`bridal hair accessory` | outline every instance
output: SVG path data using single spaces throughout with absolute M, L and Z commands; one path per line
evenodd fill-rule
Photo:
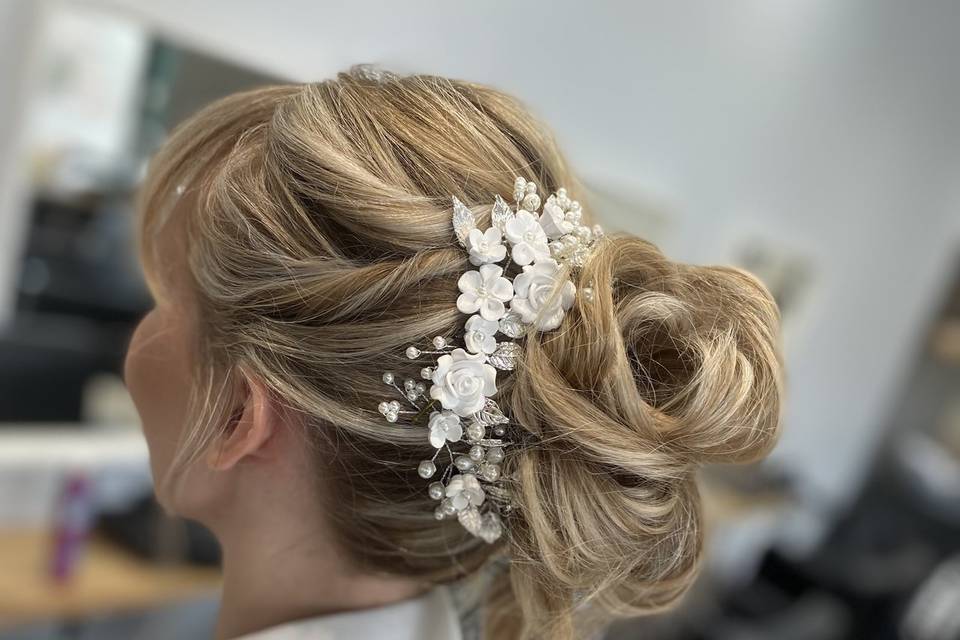
M 423 479 L 439 478 L 429 484 L 428 495 L 439 503 L 434 512 L 438 520 L 455 517 L 467 531 L 491 544 L 502 536 L 502 516 L 511 510 L 509 495 L 502 482 L 501 464 L 510 446 L 508 428 L 510 421 L 495 401 L 497 372 L 516 369 L 522 350 L 518 342 L 530 331 L 550 331 L 558 327 L 575 300 L 577 289 L 569 274 L 582 265 L 604 230 L 597 224 L 591 228 L 581 223 L 581 206 L 561 189 L 547 199 L 538 215 L 541 203 L 535 183 L 517 177 L 514 192 L 515 208 L 497 194 L 492 208 L 490 228 L 481 230 L 472 211 L 453 196 L 452 226 L 458 243 L 468 252 L 470 263 L 478 268 L 464 272 L 457 283 L 461 293 L 455 302 L 459 311 L 468 316 L 459 343 L 443 336 L 435 336 L 426 348 L 410 345 L 404 355 L 419 366 L 420 381 L 410 377 L 400 385 L 398 375 L 384 371 L 382 381 L 396 390 L 411 409 L 402 409 L 398 400 L 380 402 L 378 410 L 390 424 L 409 414 L 413 426 L 427 426 L 429 444 L 436 450 L 431 459 L 420 461 L 417 472 Z M 585 286 L 580 292 L 586 301 L 592 298 L 592 290 Z M 441 455 L 445 453 L 442 472 L 438 475 Z M 505 273 L 508 268 L 516 273 L 512 278 Z

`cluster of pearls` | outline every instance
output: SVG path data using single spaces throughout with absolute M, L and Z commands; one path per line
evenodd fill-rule
M 416 402 L 421 399 L 426 397 L 427 388 L 425 383 L 411 378 L 404 379 L 402 388 L 398 385 L 395 373 L 387 371 L 382 374 L 382 381 L 395 389 L 411 404 L 415 410 L 420 410 Z M 392 423 L 396 422 L 402 413 L 413 413 L 417 411 L 402 411 L 400 403 L 396 400 L 379 402 L 378 411 L 385 417 L 387 421 Z
M 569 198 L 565 189 L 561 188 L 553 195 L 548 198 L 546 205 L 556 205 L 563 213 L 564 220 L 571 227 L 570 231 L 559 238 L 550 242 L 548 246 L 552 257 L 559 261 L 567 261 L 577 267 L 583 266 L 584 262 L 592 247 L 594 241 L 603 236 L 604 232 L 601 226 L 596 224 L 591 227 L 581 224 L 582 216 L 582 209 L 579 202 Z
M 527 181 L 521 177 L 517 177 L 514 187 L 514 199 L 522 209 L 532 212 L 536 212 L 539 208 L 541 204 L 541 199 L 537 192 L 537 188 L 535 183 L 531 181 Z
M 384 401 L 379 404 L 378 410 L 385 417 L 388 422 L 396 422 L 399 416 L 400 404 L 396 400 L 388 402 Z

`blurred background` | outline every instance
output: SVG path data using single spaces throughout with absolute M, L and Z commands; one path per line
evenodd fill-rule
M 960 172 L 960 3 L 934 0 L 763 0 L 652 2 L 318 3 L 305 0 L 196 2 L 0 0 L 0 640 L 55 638 L 205 638 L 212 632 L 219 581 L 217 545 L 203 529 L 160 514 L 152 500 L 146 448 L 119 374 L 131 329 L 150 305 L 132 249 L 132 197 L 148 156 L 180 120 L 214 98 L 265 82 L 321 80 L 356 63 L 373 63 L 398 72 L 429 72 L 488 83 L 521 97 L 554 131 L 590 192 L 585 199 L 605 226 L 638 232 L 681 261 L 740 264 L 759 274 L 782 305 L 789 380 L 784 436 L 770 459 L 749 469 L 709 469 L 704 476 L 709 556 L 702 579 L 676 612 L 612 628 L 610 639 L 960 639 Z

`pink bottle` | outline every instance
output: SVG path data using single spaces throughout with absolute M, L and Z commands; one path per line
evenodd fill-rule
M 58 582 L 67 582 L 72 575 L 81 555 L 92 521 L 92 499 L 90 482 L 86 475 L 80 472 L 73 472 L 65 476 L 61 495 L 56 507 L 53 522 L 53 545 L 50 569 L 51 576 Z

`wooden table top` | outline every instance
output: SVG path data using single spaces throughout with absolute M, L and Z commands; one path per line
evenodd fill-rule
M 221 585 L 220 569 L 179 565 L 167 565 L 142 559 L 95 534 L 86 541 L 83 554 L 71 579 L 60 585 L 50 578 L 48 570 L 51 540 L 47 531 L 0 530 L 0 628 L 33 622 L 84 618 L 90 616 L 126 612 L 174 602 L 188 598 L 215 594 Z

